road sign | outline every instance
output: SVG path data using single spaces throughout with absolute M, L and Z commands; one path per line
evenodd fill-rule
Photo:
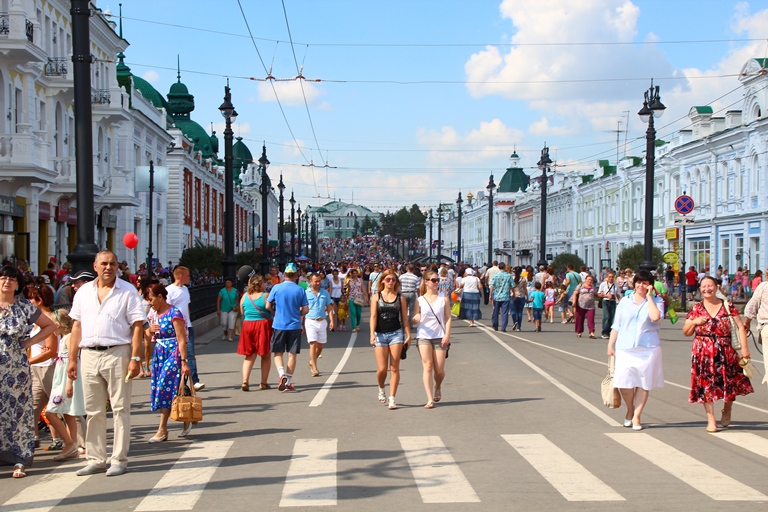
M 693 199 L 689 196 L 685 195 L 681 195 L 676 199 L 675 204 L 675 208 L 677 212 L 683 215 L 689 214 L 693 211 L 694 207 L 694 203 Z
M 675 225 L 684 225 L 682 226 L 690 225 L 694 225 L 696 220 L 692 217 L 682 216 L 677 216 L 679 217 L 675 217 L 674 222 Z
M 664 253 L 663 258 L 664 262 L 671 264 L 677 263 L 679 260 L 679 255 L 675 252 L 668 252 Z

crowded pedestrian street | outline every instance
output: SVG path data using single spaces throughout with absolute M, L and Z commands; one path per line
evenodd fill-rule
M 539 333 L 524 319 L 520 331 L 497 332 L 490 327 L 491 306 L 481 306 L 483 318 L 470 328 L 467 321 L 454 319 L 441 399 L 433 409 L 425 409 L 421 362 L 414 345 L 400 365 L 401 377 L 397 410 L 390 410 L 376 400 L 376 363 L 369 339 L 369 307 L 364 308 L 361 332 L 329 332 L 326 348 L 318 362 L 319 376 L 313 377 L 307 367 L 308 351 L 304 337 L 290 394 L 277 391 L 275 371 L 270 379 L 271 389 L 242 391 L 237 343 L 222 340 L 219 326 L 196 338 L 196 348 L 205 416 L 184 439 L 179 437 L 183 425 L 171 422 L 166 443 L 148 443 L 156 428 L 156 414 L 149 411 L 149 379 L 134 381 L 129 471 L 117 479 L 102 475 L 74 476 L 82 461 L 53 462 L 51 453 L 39 449 L 25 479 L 12 481 L 9 472 L 0 477 L 0 511 L 21 511 L 303 510 L 431 510 L 438 503 L 442 510 L 693 510 L 735 511 L 768 503 L 768 486 L 764 478 L 768 446 L 768 401 L 761 375 L 753 381 L 756 393 L 736 399 L 731 427 L 709 434 L 701 405 L 688 403 L 691 368 L 691 340 L 682 335 L 681 326 L 662 319 L 661 336 L 665 386 L 652 391 L 643 416 L 643 431 L 623 428 L 624 410 L 604 407 L 599 386 L 607 371 L 606 340 L 576 337 L 572 324 L 544 323 Z M 753 361 L 762 375 L 762 355 L 753 350 Z

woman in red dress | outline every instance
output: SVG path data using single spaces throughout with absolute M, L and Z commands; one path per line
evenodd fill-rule
M 743 357 L 750 357 L 750 352 L 746 340 L 746 331 L 737 311 L 733 306 L 715 296 L 718 285 L 716 279 L 708 275 L 700 281 L 700 290 L 703 300 L 695 305 L 688 314 L 682 332 L 687 336 L 693 335 L 691 386 L 689 403 L 703 403 L 707 417 L 707 432 L 717 432 L 717 425 L 714 413 L 714 402 L 721 399 L 725 401 L 720 424 L 726 428 L 731 422 L 731 409 L 736 396 L 743 396 L 755 391 L 738 363 L 740 355 L 731 347 L 731 325 L 728 316 L 732 315 L 739 330 Z

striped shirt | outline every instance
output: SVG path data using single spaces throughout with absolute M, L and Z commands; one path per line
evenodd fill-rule
M 419 286 L 421 279 L 417 276 L 411 272 L 407 272 L 398 277 L 401 285 L 401 292 L 405 293 L 412 292 L 416 292 Z

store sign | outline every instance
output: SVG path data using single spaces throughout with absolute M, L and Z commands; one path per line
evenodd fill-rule
M 0 196 L 0 215 L 8 215 L 16 217 L 24 217 L 24 206 L 17 204 L 15 197 L 4 196 Z
M 670 240 L 675 240 L 679 238 L 679 228 L 667 228 L 665 232 L 665 239 Z
M 39 220 L 50 220 L 51 216 L 51 207 L 50 203 L 46 202 L 39 202 Z

